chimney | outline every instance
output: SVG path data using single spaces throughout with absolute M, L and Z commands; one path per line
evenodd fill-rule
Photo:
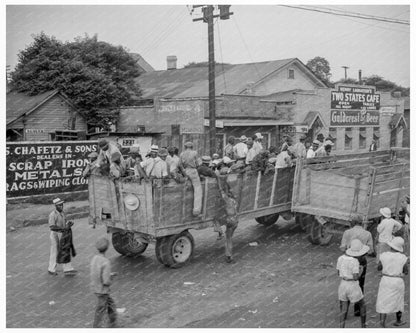
M 177 69 L 177 58 L 174 54 L 173 56 L 167 56 L 167 70 Z
M 358 72 L 358 79 L 360 86 L 362 83 L 362 72 L 361 68 Z

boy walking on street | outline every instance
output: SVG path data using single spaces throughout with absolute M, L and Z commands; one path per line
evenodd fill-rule
M 96 328 L 100 327 L 105 312 L 108 312 L 110 327 L 116 327 L 116 321 L 117 317 L 115 304 L 110 295 L 110 287 L 114 273 L 111 273 L 111 265 L 109 259 L 104 257 L 109 245 L 109 241 L 103 237 L 96 242 L 96 247 L 99 253 L 94 256 L 91 262 L 90 268 L 91 284 L 91 288 L 97 297 L 97 304 L 94 318 L 93 327 Z

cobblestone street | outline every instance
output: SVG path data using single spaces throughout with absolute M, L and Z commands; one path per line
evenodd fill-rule
M 118 308 L 126 310 L 118 316 L 120 327 L 163 328 L 190 327 L 197 328 L 290 328 L 338 328 L 338 310 L 337 291 L 339 280 L 335 266 L 340 252 L 338 248 L 339 238 L 335 238 L 328 247 L 312 246 L 295 224 L 281 219 L 277 224 L 267 228 L 251 220 L 241 222 L 234 236 L 235 263 L 225 264 L 222 241 L 216 241 L 216 234 L 211 230 L 191 231 L 195 239 L 195 256 L 189 265 L 178 269 L 169 269 L 158 263 L 154 253 L 154 245 L 150 245 L 140 258 L 129 258 L 121 256 L 111 247 L 107 254 L 113 265 L 112 270 L 118 273 L 112 288 L 112 294 Z M 7 233 L 7 298 L 6 302 L 7 312 L 6 324 L 8 328 L 91 328 L 96 297 L 89 291 L 89 263 L 94 253 L 94 242 L 100 236 L 105 235 L 104 227 L 90 228 L 86 219 L 75 220 L 74 233 L 74 244 L 78 252 L 72 263 L 79 273 L 76 277 L 64 277 L 61 271 L 57 278 L 46 274 L 49 252 L 49 233 L 47 225 L 26 227 Z M 369 258 L 366 282 L 367 319 L 369 328 L 378 328 L 378 314 L 374 311 L 380 275 L 376 269 L 375 258 Z M 409 279 L 407 275 L 404 320 L 408 323 L 403 327 L 409 327 Z M 345 327 L 356 328 L 360 326 L 359 317 L 354 317 L 351 310 Z M 392 327 L 395 315 L 388 315 L 388 327 Z M 258 246 L 249 246 L 253 242 L 257 242 Z

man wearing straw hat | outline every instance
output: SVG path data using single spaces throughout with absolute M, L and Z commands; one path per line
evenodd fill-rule
M 308 149 L 307 153 L 306 158 L 312 158 L 316 157 L 316 152 L 319 147 L 321 143 L 319 140 L 314 140 L 311 147 Z
M 248 151 L 247 142 L 248 138 L 244 135 L 242 135 L 239 139 L 240 142 L 235 145 L 233 149 L 234 151 L 234 158 L 238 160 L 239 159 L 245 159 L 247 155 Z
M 408 265 L 408 258 L 403 253 L 404 240 L 400 237 L 395 237 L 386 244 L 389 246 L 389 251 L 383 252 L 380 256 L 380 261 L 378 265 L 378 270 L 382 272 L 382 277 L 379 286 L 376 305 L 376 310 L 380 315 L 380 325 L 385 328 L 387 314 L 392 313 L 396 313 L 396 322 L 392 325 L 397 326 L 401 326 L 406 323 L 401 320 L 404 309 L 404 301 L 405 285 L 403 280 L 403 276 L 408 274 L 409 270 Z
M 351 241 L 351 246 L 347 249 L 343 255 L 338 258 L 337 265 L 336 267 L 341 280 L 338 290 L 338 298 L 340 302 L 340 327 L 344 328 L 348 312 L 349 304 L 354 303 L 358 304 L 361 320 L 361 326 L 362 328 L 366 327 L 366 307 L 363 294 L 358 281 L 363 269 L 359 263 L 359 257 L 364 256 L 369 251 L 369 247 L 367 245 L 363 245 L 359 239 L 355 239 Z
M 377 261 L 378 264 L 379 258 L 382 253 L 388 251 L 390 248 L 387 243 L 393 239 L 393 234 L 402 228 L 402 224 L 391 217 L 391 211 L 389 207 L 384 207 L 380 209 L 380 214 L 384 217 L 380 223 L 377 227 L 377 231 L 379 235 L 378 238 Z

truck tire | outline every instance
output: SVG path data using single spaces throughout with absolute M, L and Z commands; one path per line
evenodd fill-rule
M 307 230 L 308 234 L 308 239 L 312 244 L 316 245 L 320 245 L 324 246 L 329 244 L 333 236 L 333 234 L 327 233 L 326 230 L 326 226 L 320 223 L 314 218 L 312 218 L 308 225 Z
M 142 243 L 134 239 L 134 234 L 131 232 L 116 232 L 112 234 L 112 243 L 115 250 L 119 253 L 123 255 L 130 256 L 136 256 L 142 253 L 147 249 L 148 243 Z
M 194 245 L 194 240 L 192 235 L 186 230 L 180 233 L 164 237 L 159 242 L 158 250 L 156 255 L 160 257 L 160 261 L 166 266 L 172 268 L 178 268 L 186 264 L 191 259 L 193 255 Z
M 272 214 L 255 218 L 255 219 L 258 223 L 263 225 L 266 226 L 270 226 L 274 224 L 278 219 L 279 218 L 279 214 L 277 213 L 273 214 Z
M 297 213 L 295 217 L 295 221 L 296 223 L 303 232 L 307 231 L 308 227 L 308 226 L 311 222 L 313 217 L 310 215 L 302 213 Z
M 164 242 L 166 241 L 167 237 L 160 237 L 156 239 L 155 252 L 157 260 L 162 264 L 164 264 L 162 260 L 162 256 L 161 249 L 163 245 Z

